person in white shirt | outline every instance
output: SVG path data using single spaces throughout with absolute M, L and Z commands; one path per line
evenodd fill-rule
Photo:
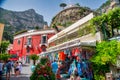
M 21 75 L 22 67 L 22 62 L 19 62 L 19 69 Z

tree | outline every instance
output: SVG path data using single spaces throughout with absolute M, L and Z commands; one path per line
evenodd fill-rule
M 6 61 L 12 56 L 7 53 L 2 53 L 4 54 L 0 54 L 0 60 Z
M 11 44 L 13 41 L 13 34 L 8 32 L 9 31 L 4 31 L 3 34 L 3 40 L 9 40 Z
M 36 64 L 36 60 L 40 59 L 38 58 L 40 57 L 35 54 L 31 54 L 30 57 L 30 59 L 34 60 L 33 61 L 33 65 L 35 65 Z
M 104 35 L 104 39 L 105 37 L 106 39 L 110 37 L 112 37 L 116 34 L 114 34 L 114 29 L 117 29 L 117 32 L 119 28 L 120 30 L 120 21 L 119 23 L 120 19 L 120 14 L 119 16 L 120 12 L 120 8 L 116 8 L 110 11 L 106 14 L 103 14 L 99 16 L 95 17 L 94 18 L 90 20 L 90 24 L 96 27 L 97 31 L 101 31 Z
M 80 4 L 78 3 L 74 4 L 79 7 L 80 7 Z
M 39 26 L 36 26 L 35 29 L 38 30 L 39 30 Z
M 0 47 L 0 53 L 5 53 L 8 47 L 8 45 L 11 43 L 8 41 L 2 41 Z
M 52 28 L 54 28 L 58 33 L 59 31 L 59 30 L 57 26 L 55 25 L 57 24 L 53 24 Z
M 61 3 L 60 6 L 61 7 L 64 9 L 64 7 L 68 6 L 67 5 L 66 3 Z
M 109 66 L 114 65 L 115 67 L 117 60 L 117 56 L 120 55 L 120 51 L 119 53 L 120 47 L 120 42 L 114 40 L 112 41 L 108 42 L 110 41 L 102 41 L 102 42 L 97 44 L 96 49 L 96 54 L 92 56 L 94 57 L 91 58 L 91 62 L 93 62 L 93 68 L 95 76 L 96 76 L 100 77 L 101 76 L 105 76 L 105 73 L 108 72 L 109 72 Z M 94 77 L 96 78 L 98 77 Z

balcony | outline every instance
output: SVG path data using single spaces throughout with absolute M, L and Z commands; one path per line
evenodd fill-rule
M 25 48 L 32 48 L 32 45 L 30 44 L 25 44 Z
M 46 43 L 42 43 L 38 45 L 41 47 L 43 45 L 45 45 L 47 48 L 48 44 Z

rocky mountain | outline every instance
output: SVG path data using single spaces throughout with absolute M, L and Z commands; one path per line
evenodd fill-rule
M 96 11 L 99 13 L 105 13 L 106 11 L 110 6 L 111 2 L 111 0 L 108 0 L 100 6 Z
M 65 8 L 56 15 L 53 17 L 50 27 L 55 28 L 57 29 L 57 33 L 58 32 L 63 29 L 69 26 L 74 23 L 80 19 L 84 17 L 90 13 L 93 12 L 90 8 L 86 7 L 76 6 L 78 5 L 73 5 L 71 6 L 71 5 Z
M 106 13 L 110 10 L 114 9 L 116 7 L 120 7 L 120 0 L 108 0 L 100 6 L 97 10 L 97 12 L 103 14 L 101 13 Z
M 43 16 L 36 13 L 34 9 L 30 9 L 28 10 L 19 12 L 7 10 L 2 8 L 0 8 L 0 23 L 4 23 L 5 24 L 4 35 L 3 33 L 3 38 L 7 40 L 8 40 L 10 36 L 11 39 L 9 40 L 12 41 L 11 35 L 12 35 L 17 32 L 23 30 L 36 29 L 34 28 L 39 27 L 41 30 L 43 27 L 45 23 L 46 25 L 46 23 L 43 18 Z

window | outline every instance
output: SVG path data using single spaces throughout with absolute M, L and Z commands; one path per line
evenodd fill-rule
M 18 45 L 20 45 L 20 40 L 17 41 Z
M 47 36 L 46 35 L 42 35 L 41 43 L 44 43 L 42 44 L 47 43 Z
M 31 38 L 28 38 L 27 41 L 27 45 L 31 45 Z

